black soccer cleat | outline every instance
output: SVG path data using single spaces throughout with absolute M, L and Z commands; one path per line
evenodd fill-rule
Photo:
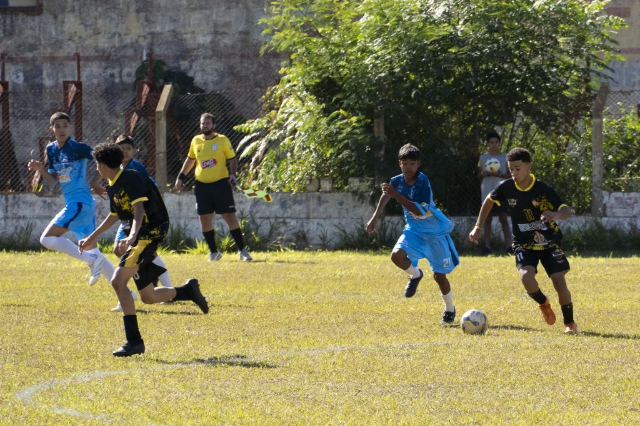
M 405 297 L 409 298 L 415 295 L 419 283 L 424 276 L 423 272 L 419 268 L 420 276 L 416 278 L 410 278 L 406 286 L 405 291 Z
M 455 307 L 453 312 L 449 312 L 445 310 L 443 313 L 442 319 L 440 323 L 443 324 L 449 324 L 454 322 L 456 314 L 456 312 Z
M 191 300 L 199 306 L 203 313 L 207 314 L 209 311 L 209 307 L 206 298 L 202 294 L 199 287 L 199 283 L 197 279 L 190 279 L 185 285 L 190 287 L 191 291 L 192 298 Z
M 138 343 L 133 343 L 127 342 L 120 348 L 113 352 L 113 355 L 117 357 L 126 357 L 138 354 L 143 354 L 145 351 L 145 346 L 142 340 Z

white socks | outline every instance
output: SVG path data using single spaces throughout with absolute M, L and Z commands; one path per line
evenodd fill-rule
M 420 271 L 418 267 L 412 265 L 404 271 L 412 278 L 418 278 L 420 275 Z
M 172 283 L 169 277 L 168 271 L 164 273 L 158 278 L 158 279 L 160 283 L 163 287 L 173 287 Z M 162 259 L 161 260 L 160 256 L 156 256 L 154 260 L 153 259 L 153 263 L 166 269 L 166 265 Z
M 453 312 L 455 309 L 452 299 L 452 291 L 451 291 L 446 295 L 442 295 L 442 298 L 444 302 L 445 306 L 445 311 L 449 312 Z
M 45 236 L 40 238 L 40 243 L 45 247 L 49 249 L 61 252 L 90 264 L 94 262 L 97 257 L 96 254 L 88 251 L 79 252 L 79 247 L 71 241 L 65 237 Z
M 101 271 L 102 275 L 106 278 L 109 284 L 110 284 L 112 278 L 115 271 L 114 267 L 109 260 L 105 258 L 105 259 L 102 265 Z M 101 251 L 97 247 L 93 249 L 88 251 L 88 253 L 94 254 L 98 256 L 102 255 Z

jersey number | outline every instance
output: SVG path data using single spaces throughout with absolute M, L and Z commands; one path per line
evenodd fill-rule
M 523 209 L 523 211 L 526 217 L 527 221 L 531 222 L 535 221 L 535 219 L 533 213 L 531 209 Z

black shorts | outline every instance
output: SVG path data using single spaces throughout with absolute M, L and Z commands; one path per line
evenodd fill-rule
M 232 189 L 228 179 L 222 179 L 212 183 L 195 182 L 195 187 L 196 207 L 198 215 L 206 215 L 214 213 L 222 214 L 223 213 L 234 213 L 236 212 Z
M 516 247 L 515 250 L 516 265 L 518 270 L 522 269 L 527 266 L 533 266 L 537 274 L 537 266 L 539 261 L 544 268 L 548 276 L 559 272 L 570 271 L 570 266 L 565 254 L 559 247 L 551 248 L 543 250 L 536 250 L 524 249 L 521 247 Z
M 134 280 L 139 291 L 150 284 L 167 270 L 153 263 L 159 243 L 165 238 L 169 229 L 169 222 L 163 224 L 155 227 L 142 227 L 139 232 L 138 237 L 134 244 L 127 249 L 120 259 L 118 267 L 132 267 L 139 266 L 139 270 L 134 276 Z

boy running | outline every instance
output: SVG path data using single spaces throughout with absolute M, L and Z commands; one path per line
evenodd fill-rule
M 40 238 L 40 243 L 46 248 L 64 253 L 87 263 L 91 269 L 90 286 L 98 281 L 100 274 L 104 275 L 107 280 L 111 280 L 114 270 L 113 265 L 104 257 L 97 246 L 97 241 L 85 247 L 84 251 L 80 252 L 77 245 L 63 235 L 71 230 L 79 240 L 85 237 L 95 230 L 95 202 L 91 195 L 89 185 L 87 181 L 87 164 L 92 158 L 92 150 L 89 146 L 70 137 L 71 128 L 69 116 L 63 112 L 55 112 L 50 119 L 50 130 L 54 133 L 56 140 L 46 146 L 46 157 L 47 167 L 41 162 L 31 158 L 28 164 L 28 168 L 39 173 L 42 177 L 52 188 L 58 181 L 65 201 L 65 208 L 55 216 L 44 231 Z M 99 175 L 97 173 L 91 185 L 95 192 L 102 197 L 106 192 L 99 184 Z
M 135 143 L 131 137 L 125 134 L 118 136 L 115 143 L 120 146 L 123 152 L 122 168 L 125 170 L 134 170 L 150 178 L 156 184 L 144 166 L 133 158 L 136 152 Z M 127 226 L 127 221 L 122 221 L 116 233 L 114 244 L 114 254 L 120 258 L 125 252 L 118 249 L 120 241 L 126 238 L 130 230 Z M 164 272 L 157 280 L 165 287 L 173 287 L 168 272 Z M 166 264 L 157 254 L 153 262 L 157 265 L 166 269 Z M 122 307 L 119 301 L 117 306 L 111 309 L 113 311 L 122 311 Z M 135 301 L 137 298 L 136 294 L 131 292 Z
M 209 307 L 199 288 L 198 280 L 190 279 L 183 287 L 154 287 L 151 283 L 167 270 L 153 263 L 158 244 L 164 239 L 169 228 L 169 217 L 160 193 L 150 178 L 134 171 L 121 169 L 123 153 L 120 147 L 114 143 L 103 143 L 96 146 L 94 153 L 99 174 L 110 182 L 107 191 L 109 196 L 111 213 L 93 233 L 78 243 L 81 250 L 95 243 L 99 236 L 120 220 L 128 221 L 130 231 L 128 236 L 118 242 L 118 250 L 124 251 L 111 282 L 122 306 L 126 343 L 120 348 L 113 352 L 113 356 L 129 356 L 145 352 L 145 347 L 138 326 L 134 302 L 127 286 L 128 281 L 133 277 L 143 302 L 149 304 L 158 303 L 172 299 L 177 300 L 190 300 L 197 304 L 204 313 L 208 313 Z
M 474 228 L 469 237 L 472 242 L 477 244 L 482 232 L 482 226 L 494 204 L 503 204 L 508 205 L 511 217 L 516 264 L 521 280 L 529 296 L 539 304 L 543 317 L 547 324 L 553 325 L 557 319 L 548 299 L 542 292 L 535 277 L 539 261 L 551 280 L 558 295 L 564 320 L 564 334 L 578 334 L 578 327 L 573 318 L 573 307 L 570 293 L 565 280 L 565 275 L 570 269 L 568 261 L 561 247 L 562 234 L 555 220 L 569 218 L 573 212 L 559 197 L 551 187 L 538 180 L 531 173 L 532 163 L 531 154 L 526 149 L 517 147 L 511 150 L 507 155 L 508 166 L 512 179 L 505 180 L 496 187 L 484 201 Z
M 459 263 L 459 258 L 450 234 L 453 229 L 453 224 L 435 205 L 428 177 L 418 170 L 421 164 L 421 154 L 417 147 L 407 144 L 401 147 L 398 156 L 401 174 L 392 178 L 390 182 L 382 185 L 383 192 L 376 209 L 367 226 L 367 232 L 372 233 L 375 229 L 379 216 L 390 199 L 395 198 L 403 207 L 406 223 L 403 233 L 394 247 L 391 258 L 394 264 L 409 274 L 409 280 L 405 289 L 405 297 L 412 297 L 415 293 L 419 283 L 424 273 L 417 267 L 419 259 L 424 258 L 428 260 L 433 271 L 433 277 L 440 289 L 445 306 L 441 323 L 453 323 L 456 313 L 452 298 L 451 287 L 447 276 Z

